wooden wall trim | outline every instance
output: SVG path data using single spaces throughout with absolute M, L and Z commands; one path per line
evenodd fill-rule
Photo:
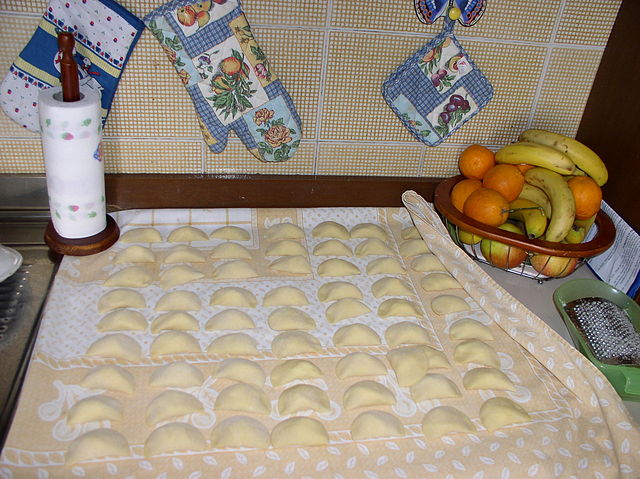
M 432 202 L 435 186 L 442 180 L 433 178 L 365 176 L 258 175 L 205 175 L 159 174 L 106 174 L 105 179 L 106 195 L 110 211 L 127 209 L 154 208 L 274 207 L 278 208 L 297 207 L 380 206 L 402 206 L 401 194 L 408 190 L 413 190 Z

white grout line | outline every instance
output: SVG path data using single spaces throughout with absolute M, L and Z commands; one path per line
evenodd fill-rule
M 557 45 L 555 42 L 560 25 L 566 6 L 566 0 L 561 0 L 561 2 L 551 35 L 551 41 L 547 47 L 542 69 L 532 104 L 527 121 L 527 129 L 531 128 L 537 112 L 540 99 L 542 92 L 543 86 L 546 80 L 552 53 L 555 45 Z

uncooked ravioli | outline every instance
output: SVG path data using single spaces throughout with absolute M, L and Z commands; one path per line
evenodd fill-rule
M 304 231 L 299 227 L 293 224 L 289 223 L 281 223 L 272 226 L 266 230 L 264 235 L 266 239 L 272 241 L 288 239 L 299 239 L 304 238 Z
M 162 296 L 155 305 L 155 311 L 197 311 L 201 309 L 201 304 L 199 298 L 195 293 L 188 291 L 180 291 L 168 292 Z
M 213 275 L 213 279 L 221 280 L 234 279 L 244 279 L 253 278 L 259 276 L 258 274 L 251 264 L 244 260 L 232 260 L 221 264 L 214 269 Z
M 176 245 L 169 249 L 167 254 L 164 259 L 164 264 L 187 263 L 201 263 L 206 262 L 206 258 L 203 252 L 192 246 L 186 245 Z
M 215 239 L 222 239 L 231 240 L 246 241 L 250 240 L 250 233 L 243 228 L 231 225 L 228 225 L 215 230 L 211 233 L 210 238 Z
M 103 337 L 95 341 L 88 349 L 86 353 L 87 356 L 106 358 L 122 359 L 137 363 L 141 357 L 141 348 L 135 339 L 122 333 L 115 333 Z
M 207 354 L 228 354 L 244 356 L 254 356 L 258 354 L 255 340 L 247 334 L 241 333 L 231 333 L 219 337 L 213 340 L 207 348 Z
M 163 289 L 167 289 L 194 281 L 198 280 L 204 277 L 203 273 L 187 265 L 178 265 L 169 268 L 163 271 L 160 276 L 160 285 Z
M 136 291 L 128 289 L 116 289 L 108 292 L 99 298 L 97 305 L 98 314 L 102 314 L 120 308 L 146 308 L 146 302 L 142 294 Z
M 251 329 L 255 328 L 255 324 L 248 314 L 240 310 L 231 308 L 232 309 L 226 309 L 210 318 L 205 325 L 205 330 L 209 331 L 226 330 L 238 330 Z
M 462 288 L 461 284 L 454 279 L 450 274 L 441 272 L 434 272 L 422 278 L 420 285 L 425 292 L 441 291 L 449 289 Z
M 429 253 L 430 251 L 425 242 L 421 239 L 409 239 L 400 244 L 399 248 L 401 256 L 405 257 L 409 257 Z
M 308 274 L 312 272 L 310 263 L 304 255 L 295 255 L 293 256 L 283 256 L 271 262 L 268 267 L 271 270 L 279 272 L 295 274 Z
M 277 331 L 298 330 L 311 330 L 316 328 L 316 324 L 313 318 L 303 311 L 296 308 L 288 306 L 274 310 L 269 316 L 268 323 L 270 328 Z
M 423 316 L 417 304 L 405 299 L 395 298 L 391 298 L 382 302 L 378 308 L 378 316 L 382 318 L 395 317 L 406 317 L 410 316 L 415 317 L 419 317 Z
M 104 389 L 112 391 L 121 392 L 128 394 L 132 394 L 135 389 L 135 382 L 132 374 L 121 367 L 114 365 L 102 365 L 94 368 L 84 377 L 80 383 L 82 387 L 93 389 Z
M 385 339 L 388 346 L 393 347 L 409 344 L 431 344 L 432 340 L 427 330 L 419 325 L 408 321 L 401 321 L 403 322 L 396 323 L 388 327 L 385 332 Z
M 157 357 L 165 355 L 178 354 L 198 353 L 202 351 L 196 338 L 187 333 L 180 331 L 166 331 L 156 337 L 151 344 L 150 349 L 150 355 L 153 357 Z
M 128 309 L 119 309 L 109 313 L 100 320 L 96 326 L 96 329 L 101 332 L 113 331 L 134 330 L 141 331 L 146 330 L 148 324 L 146 319 L 140 312 Z
M 362 299 L 362 293 L 358 287 L 350 283 L 343 281 L 335 281 L 333 282 L 325 283 L 318 289 L 317 296 L 321 302 L 326 302 L 338 300 L 346 298 Z
M 179 388 L 185 388 L 201 386 L 204 380 L 204 374 L 195 366 L 185 362 L 174 362 L 155 369 L 152 374 L 149 380 L 150 386 L 160 388 L 174 387 Z
M 411 269 L 417 272 L 445 271 L 446 271 L 446 268 L 436 255 L 429 253 L 427 254 L 423 254 L 415 257 L 411 263 Z
M 336 222 L 332 221 L 325 221 L 315 226 L 312 231 L 312 237 L 333 238 L 347 240 L 350 238 L 349 231 L 342 225 Z
M 321 422 L 315 419 L 307 417 L 292 417 L 279 423 L 273 428 L 271 436 L 272 444 L 275 448 L 290 446 L 316 446 L 327 445 L 329 442 L 329 437 L 325 428 Z
M 383 258 L 378 258 L 368 263 L 366 267 L 366 272 L 368 275 L 385 274 L 404 274 L 405 270 L 401 263 L 395 258 L 391 257 L 381 257 Z
M 170 330 L 181 331 L 197 331 L 199 328 L 199 323 L 192 315 L 184 311 L 169 311 L 171 312 L 164 313 L 155 318 L 151 324 L 150 330 L 152 334 L 156 334 L 162 331 Z
M 454 340 L 477 339 L 485 341 L 490 341 L 495 339 L 490 329 L 485 325 L 471 318 L 462 318 L 451 325 L 449 332 L 450 338 Z
M 444 353 L 440 351 L 425 345 L 417 345 L 413 346 L 407 346 L 391 350 L 387 354 L 387 358 L 396 375 L 398 383 L 401 387 L 411 386 L 417 382 L 431 369 L 448 368 L 449 364 Z
M 67 424 L 71 426 L 96 421 L 118 421 L 122 419 L 123 408 L 121 402 L 114 398 L 102 395 L 94 395 L 82 399 L 75 403 L 69 410 L 66 418 Z
M 270 380 L 273 387 L 279 387 L 296 380 L 302 380 L 318 378 L 325 376 L 319 368 L 319 367 L 310 361 L 302 359 L 291 359 L 283 362 L 274 367 L 270 376 Z
M 269 245 L 265 252 L 265 256 L 290 256 L 303 255 L 303 256 L 307 254 L 306 248 L 302 244 L 297 241 L 293 240 L 280 240 Z
M 273 339 L 271 349 L 274 355 L 279 358 L 294 356 L 305 353 L 317 353 L 322 352 L 322 347 L 317 338 L 308 333 L 301 331 L 287 331 L 280 334 Z
M 172 422 L 159 427 L 150 434 L 145 442 L 144 449 L 144 453 L 147 457 L 165 453 L 169 453 L 187 451 L 201 451 L 206 449 L 206 441 L 198 429 L 190 424 L 179 422 Z
M 359 440 L 372 439 L 384 437 L 396 437 L 406 435 L 402 424 L 397 417 L 389 413 L 383 411 L 371 410 L 359 414 L 353 421 L 351 425 L 351 436 L 353 440 Z
M 129 266 L 115 273 L 104 281 L 103 285 L 107 287 L 139 288 L 148 286 L 153 280 L 152 276 L 144 269 L 139 266 Z
M 318 256 L 352 256 L 353 254 L 349 246 L 336 239 L 330 239 L 320 243 L 315 246 L 313 251 L 313 255 Z
M 122 243 L 153 243 L 162 242 L 162 238 L 158 230 L 154 228 L 148 227 L 141 228 L 135 228 L 127 231 L 122 234 L 118 240 Z
M 255 308 L 257 304 L 257 301 L 253 293 L 243 288 L 237 287 L 225 287 L 217 290 L 212 294 L 209 305 L 214 306 L 223 306 L 238 307 Z
M 431 307 L 435 314 L 449 314 L 457 312 L 467 311 L 471 309 L 466 301 L 458 296 L 444 294 L 438 296 L 431 301 Z
M 514 391 L 516 390 L 515 386 L 505 373 L 498 369 L 493 367 L 480 367 L 469 370 L 463 377 L 463 386 L 468 390 L 488 389 L 495 390 L 501 390 Z
M 362 223 L 353 227 L 350 231 L 350 238 L 376 238 L 385 241 L 387 238 L 387 234 L 384 229 L 380 226 L 372 223 Z
M 210 258 L 215 260 L 218 259 L 251 259 L 252 257 L 250 251 L 245 247 L 239 244 L 231 242 L 227 242 L 219 244 L 215 247 L 210 254 Z
M 182 226 L 171 231 L 167 239 L 168 242 L 183 242 L 206 241 L 209 239 L 206 233 L 198 228 L 191 226 Z
M 319 264 L 317 270 L 318 274 L 323 277 L 336 277 L 358 275 L 360 271 L 357 266 L 345 260 L 338 258 L 333 258 L 326 260 Z
M 476 428 L 469 418 L 463 413 L 454 407 L 448 406 L 439 406 L 430 410 L 424 417 L 422 423 L 423 433 L 428 440 L 433 440 L 452 433 L 472 433 L 476 432 Z
M 265 385 L 266 376 L 262 368 L 257 362 L 242 358 L 229 358 L 214 366 L 212 376 L 216 378 L 225 378 L 261 387 Z
M 155 262 L 155 256 L 150 248 L 139 245 L 131 245 L 118 253 L 114 259 L 114 264 L 129 263 L 151 263 Z
M 482 341 L 475 339 L 471 339 L 467 340 L 464 340 L 455 347 L 453 355 L 454 361 L 461 363 L 475 363 L 496 368 L 500 368 L 500 361 L 495 350 L 490 346 Z
M 336 347 L 359 346 L 371 346 L 381 344 L 380 338 L 374 330 L 368 326 L 356 323 L 354 324 L 345 326 L 337 330 L 333 337 L 333 343 Z
M 336 375 L 339 379 L 345 379 L 353 377 L 368 376 L 379 376 L 387 374 L 387 369 L 383 362 L 378 358 L 369 354 L 362 352 L 355 352 L 347 355 L 340 359 L 336 365 L 335 371 Z
M 355 249 L 355 253 L 356 257 L 362 257 L 376 255 L 393 255 L 394 251 L 389 247 L 387 243 L 377 238 L 368 238 L 358 244 Z
M 263 390 L 255 386 L 245 383 L 236 383 L 220 391 L 215 401 L 214 408 L 216 410 L 245 412 L 255 414 L 266 415 L 270 414 L 271 406 L 269 399 Z
M 268 307 L 273 306 L 301 306 L 308 305 L 309 303 L 304 292 L 297 288 L 292 286 L 281 286 L 273 289 L 266 293 L 263 299 L 263 305 Z
M 450 379 L 442 374 L 432 373 L 428 373 L 417 382 L 410 387 L 411 396 L 415 402 L 419 402 L 427 400 L 449 398 L 461 397 L 461 393 L 455 383 Z
M 396 401 L 392 392 L 385 386 L 375 381 L 369 380 L 362 380 L 348 387 L 343 396 L 343 405 L 345 410 L 350 410 L 362 407 L 373 406 L 394 405 Z
M 480 420 L 484 427 L 490 432 L 505 426 L 531 421 L 529 414 L 519 405 L 510 399 L 502 397 L 494 397 L 484 402 L 480 409 Z
M 330 404 L 328 396 L 326 392 L 316 386 L 305 384 L 297 384 L 283 391 L 280 395 L 278 401 L 278 411 L 281 416 L 291 415 L 303 411 L 312 410 L 321 414 L 330 412 Z
M 415 226 L 408 226 L 410 227 L 403 228 L 401 232 L 401 238 L 405 240 L 412 239 L 421 239 L 421 236 L 418 230 Z
M 248 448 L 265 449 L 269 447 L 270 443 L 270 434 L 266 427 L 257 419 L 246 416 L 232 416 L 221 421 L 215 426 L 211 433 L 211 445 L 215 448 L 236 448 L 243 447 Z
M 401 279 L 393 277 L 386 277 L 378 280 L 372 284 L 371 289 L 374 297 L 378 298 L 386 296 L 412 296 L 414 293 L 412 289 L 408 283 Z
M 129 446 L 125 437 L 120 433 L 112 429 L 101 428 L 92 430 L 81 435 L 70 444 L 65 457 L 65 464 L 72 465 L 83 461 L 108 457 L 122 457 L 129 456 Z
M 148 426 L 154 426 L 160 422 L 190 414 L 205 412 L 202 403 L 196 398 L 190 394 L 181 391 L 169 389 L 161 393 L 152 400 L 147 406 L 145 416 L 145 421 Z
M 343 320 L 357 317 L 371 312 L 368 306 L 358 300 L 351 298 L 345 298 L 336 301 L 327 308 L 325 313 L 327 321 L 332 324 Z

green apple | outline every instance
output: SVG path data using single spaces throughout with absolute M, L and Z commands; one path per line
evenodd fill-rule
M 483 239 L 480 244 L 480 248 L 483 255 L 488 262 L 493 265 L 500 268 L 507 269 L 515 267 L 521 264 L 527 258 L 527 252 L 523 249 L 506 244 L 493 240 Z M 504 223 L 498 227 L 499 229 L 523 235 L 524 237 L 524 231 L 517 225 L 510 223 Z
M 479 243 L 482 239 L 483 238 L 477 235 L 461 229 L 458 229 L 458 238 L 460 242 L 471 245 Z

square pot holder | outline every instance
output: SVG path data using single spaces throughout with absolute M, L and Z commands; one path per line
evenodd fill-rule
M 475 115 L 489 102 L 493 95 L 493 87 L 483 73 L 478 69 L 453 33 L 455 21 L 444 15 L 443 31 L 415 53 L 384 82 L 382 89 L 384 99 L 416 139 L 430 146 L 438 145 Z

